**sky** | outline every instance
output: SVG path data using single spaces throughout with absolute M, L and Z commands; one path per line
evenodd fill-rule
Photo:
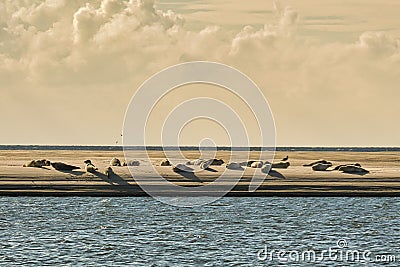
M 167 67 L 180 63 L 197 60 L 219 62 L 233 67 L 244 73 L 258 85 L 270 105 L 276 123 L 276 142 L 278 146 L 400 146 L 400 124 L 397 117 L 400 113 L 400 24 L 400 1 L 394 0 L 325 0 L 271 1 L 249 0 L 245 1 L 227 0 L 144 0 L 140 1 L 94 0 L 87 1 L 69 0 L 6 0 L 0 2 L 0 144 L 52 144 L 107 145 L 120 144 L 125 112 L 132 97 L 140 85 L 151 76 Z M 166 114 L 180 102 L 199 95 L 224 99 L 246 119 L 251 120 L 247 110 L 232 96 L 216 87 L 196 85 L 178 89 L 171 101 L 164 101 L 149 124 L 149 144 L 159 145 L 161 116 Z M 219 145 L 228 145 L 229 136 L 214 122 L 196 120 L 182 130 L 182 145 L 197 145 L 202 138 L 211 137 Z M 258 135 L 252 125 L 248 130 L 250 135 Z

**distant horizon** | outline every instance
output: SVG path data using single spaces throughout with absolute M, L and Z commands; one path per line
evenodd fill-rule
M 199 149 L 199 146 L 191 145 L 173 146 L 151 145 L 144 146 L 136 145 L 125 146 L 119 145 L 85 145 L 81 144 L 75 145 L 48 144 L 47 144 L 0 144 L 0 150 L 5 150 L 8 148 L 14 148 L 12 147 L 22 148 L 26 147 L 27 148 L 35 147 L 44 148 L 48 147 L 71 148 L 112 148 L 121 149 L 125 148 L 144 149 L 144 148 L 152 150 L 152 149 L 167 148 L 171 149 L 176 148 L 195 148 Z M 276 146 L 275 149 L 278 150 L 285 151 L 288 149 L 320 149 L 324 150 L 335 149 L 335 150 L 340 149 L 346 150 L 357 149 L 382 149 L 387 150 L 400 151 L 400 146 Z M 227 148 L 242 149 L 257 149 L 262 148 L 269 149 L 274 147 L 263 146 L 265 147 L 259 146 L 216 146 L 217 149 Z M 202 148 L 209 149 L 215 149 L 215 147 L 209 146 L 202 146 Z

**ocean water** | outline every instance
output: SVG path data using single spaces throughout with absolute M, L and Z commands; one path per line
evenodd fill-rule
M 180 208 L 167 205 L 148 197 L 138 198 L 74 197 L 61 198 L 21 197 L 0 197 L 0 266 L 286 266 L 399 266 L 400 260 L 400 203 L 400 199 L 396 198 L 224 198 L 209 205 L 195 208 Z M 347 254 L 349 250 L 359 252 L 360 259 L 340 257 L 339 253 Z M 336 249 L 336 258 L 332 255 L 323 255 L 322 250 Z M 313 251 L 317 256 L 313 258 L 300 257 L 307 251 Z M 274 251 L 286 251 L 280 259 Z M 364 252 L 368 257 L 360 257 Z

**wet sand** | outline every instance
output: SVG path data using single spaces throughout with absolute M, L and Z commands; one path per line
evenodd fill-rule
M 249 192 L 248 187 L 253 171 L 261 173 L 259 169 L 247 168 L 237 185 L 226 195 L 231 196 L 400 196 L 400 152 L 300 152 L 277 152 L 275 158 L 280 159 L 288 154 L 291 165 L 288 169 L 278 169 L 268 175 L 260 187 L 254 192 Z M 116 157 L 123 160 L 123 151 L 88 151 L 66 150 L 0 150 L 0 195 L 23 196 L 142 196 L 146 195 L 136 183 L 127 167 L 113 167 L 115 174 L 110 179 L 102 173 L 108 165 L 111 158 Z M 213 171 L 203 171 L 190 175 L 172 172 L 172 167 L 155 166 L 159 173 L 169 181 L 181 186 L 196 187 L 208 184 L 218 178 L 225 169 L 224 166 L 212 166 Z M 350 163 L 358 163 L 371 172 L 365 175 L 347 174 L 337 171 L 316 172 L 310 168 L 301 165 L 320 159 L 324 159 L 330 161 L 335 165 Z M 21 167 L 32 159 L 47 159 L 54 162 L 59 161 L 78 166 L 82 168 L 71 172 L 62 172 L 55 170 L 51 167 L 37 168 Z M 158 184 L 152 174 L 143 172 L 140 167 L 132 167 L 136 175 L 149 183 L 157 184 L 156 194 L 174 195 L 174 192 L 163 192 L 163 184 Z M 89 158 L 99 168 L 99 172 L 94 174 L 85 172 L 83 162 Z M 165 157 L 162 151 L 150 151 L 151 163 L 156 166 Z M 196 151 L 184 151 L 186 158 L 196 159 L 200 154 Z M 217 157 L 228 161 L 230 152 L 224 151 L 217 151 Z M 142 158 L 144 151 L 136 151 L 138 158 Z M 252 151 L 251 158 L 256 160 L 258 153 Z M 212 194 L 205 189 L 202 194 L 207 195 Z M 236 174 L 234 171 L 229 174 L 233 179 Z

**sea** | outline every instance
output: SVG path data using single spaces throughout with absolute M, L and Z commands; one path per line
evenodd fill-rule
M 188 208 L 172 206 L 148 197 L 0 197 L 0 266 L 400 266 L 400 199 L 392 197 L 371 198 L 363 197 L 264 197 L 244 198 L 225 197 L 204 206 Z M 31 146 L 0 146 L 0 149 L 71 149 L 71 147 Z M 399 148 L 346 148 L 350 151 L 399 151 Z M 93 150 L 93 146 L 78 148 Z M 103 146 L 94 149 L 104 150 Z M 114 146 L 107 149 L 119 149 Z
M 99 197 L 0 197 L 0 266 L 400 266 L 399 244 L 400 238 L 400 198 L 296 198 L 238 198 L 226 197 L 208 205 L 192 208 L 180 208 L 162 203 L 149 197 L 117 198 Z

